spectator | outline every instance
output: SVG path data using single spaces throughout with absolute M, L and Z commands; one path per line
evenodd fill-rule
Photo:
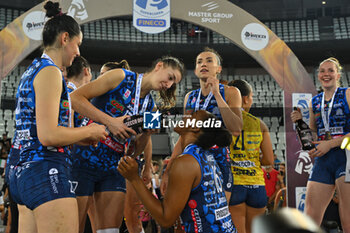
M 278 171 L 279 171 L 278 178 L 278 182 L 281 187 L 282 188 L 286 187 L 286 178 L 285 167 L 285 163 L 280 163 Z
M 160 171 L 160 166 L 158 161 L 152 161 L 152 183 L 153 189 L 158 197 L 162 196 L 161 195 L 160 190 L 160 179 L 159 175 Z
M 278 183 L 278 174 L 280 173 L 271 166 L 265 166 L 265 169 L 263 168 L 264 173 L 265 185 L 268 201 L 267 205 L 268 213 L 271 213 L 273 209 L 274 205 L 274 201 L 277 193 L 279 191 L 280 187 Z
M 279 166 L 281 162 L 277 157 L 276 153 L 275 155 L 274 153 L 274 169 L 279 170 Z

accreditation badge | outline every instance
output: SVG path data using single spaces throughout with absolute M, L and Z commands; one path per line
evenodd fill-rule
M 325 134 L 325 140 L 331 140 L 332 138 L 330 131 L 326 131 Z

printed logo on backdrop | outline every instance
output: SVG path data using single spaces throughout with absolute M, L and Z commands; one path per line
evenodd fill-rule
M 306 191 L 306 187 L 297 187 L 295 188 L 296 202 L 296 208 L 302 212 L 304 212 L 305 208 L 305 203 Z
M 72 17 L 77 19 L 84 20 L 88 18 L 88 14 L 84 3 L 83 0 L 73 0 L 68 10 L 67 15 L 73 16 Z
M 44 26 L 45 22 L 49 19 L 45 17 L 45 12 L 41 11 L 34 11 L 30 13 L 24 18 L 22 25 L 23 30 L 26 36 L 33 40 L 38 40 L 38 41 L 42 40 L 42 33 Z
M 249 49 L 254 51 L 258 51 L 263 49 L 267 46 L 269 39 L 268 32 L 265 27 L 260 24 L 256 23 L 252 23 L 248 24 L 242 29 L 241 34 L 241 39 L 243 44 Z
M 166 30 L 170 27 L 170 0 L 133 0 L 133 23 L 134 27 L 143 32 L 152 34 L 153 33 L 160 33 Z
M 219 4 L 214 1 L 204 1 L 206 2 L 202 4 L 200 9 L 193 11 L 188 11 L 188 15 L 189 17 L 200 18 L 200 21 L 204 23 L 220 23 L 221 19 L 231 19 L 234 15 L 231 13 L 215 12 L 211 12 L 214 10 L 220 8 Z
M 300 108 L 303 118 L 304 122 L 305 121 L 308 125 L 310 120 L 309 109 L 309 103 L 312 98 L 312 94 L 310 93 L 292 93 L 292 106 Z
M 161 112 L 160 114 L 158 110 L 155 112 L 144 112 L 144 121 L 143 128 L 146 129 L 160 129 L 161 125 L 161 118 L 160 120 Z
M 295 172 L 299 174 L 308 173 L 310 176 L 313 166 L 312 161 L 307 151 L 306 151 L 301 150 L 296 153 L 297 154 L 299 153 L 297 160 L 296 166 L 295 168 Z

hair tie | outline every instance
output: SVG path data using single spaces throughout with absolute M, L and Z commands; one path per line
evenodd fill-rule
M 61 8 L 59 11 L 55 16 L 56 17 L 64 15 L 63 14 Z

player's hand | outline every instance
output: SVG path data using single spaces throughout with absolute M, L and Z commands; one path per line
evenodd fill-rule
M 113 118 L 109 124 L 107 126 L 108 130 L 115 136 L 120 139 L 124 140 L 131 137 L 131 135 L 136 135 L 136 132 L 132 129 L 128 127 L 124 124 L 124 119 L 129 117 L 131 116 L 126 115 L 125 116 Z
M 218 93 L 220 93 L 219 84 L 219 80 L 213 77 L 209 77 L 208 79 L 207 77 L 207 80 L 205 84 L 205 86 L 210 88 L 210 90 L 213 94 Z
M 138 164 L 135 159 L 134 159 L 129 156 L 125 156 L 121 158 L 118 164 L 118 165 L 117 169 L 122 176 L 130 181 L 131 181 L 138 178 L 138 179 L 140 178 L 138 172 Z
M 294 124 L 297 120 L 303 119 L 302 118 L 302 116 L 300 108 L 297 108 L 297 110 L 293 110 L 291 114 L 291 118 Z
M 151 170 L 150 168 L 148 169 L 144 169 L 142 173 L 142 179 L 143 181 L 146 186 L 150 183 L 151 183 L 152 176 L 151 175 Z
M 310 157 L 312 158 L 319 157 L 323 156 L 325 154 L 331 149 L 331 145 L 329 140 L 323 140 L 321 141 L 313 141 L 312 143 L 317 146 L 316 147 L 308 152 Z

